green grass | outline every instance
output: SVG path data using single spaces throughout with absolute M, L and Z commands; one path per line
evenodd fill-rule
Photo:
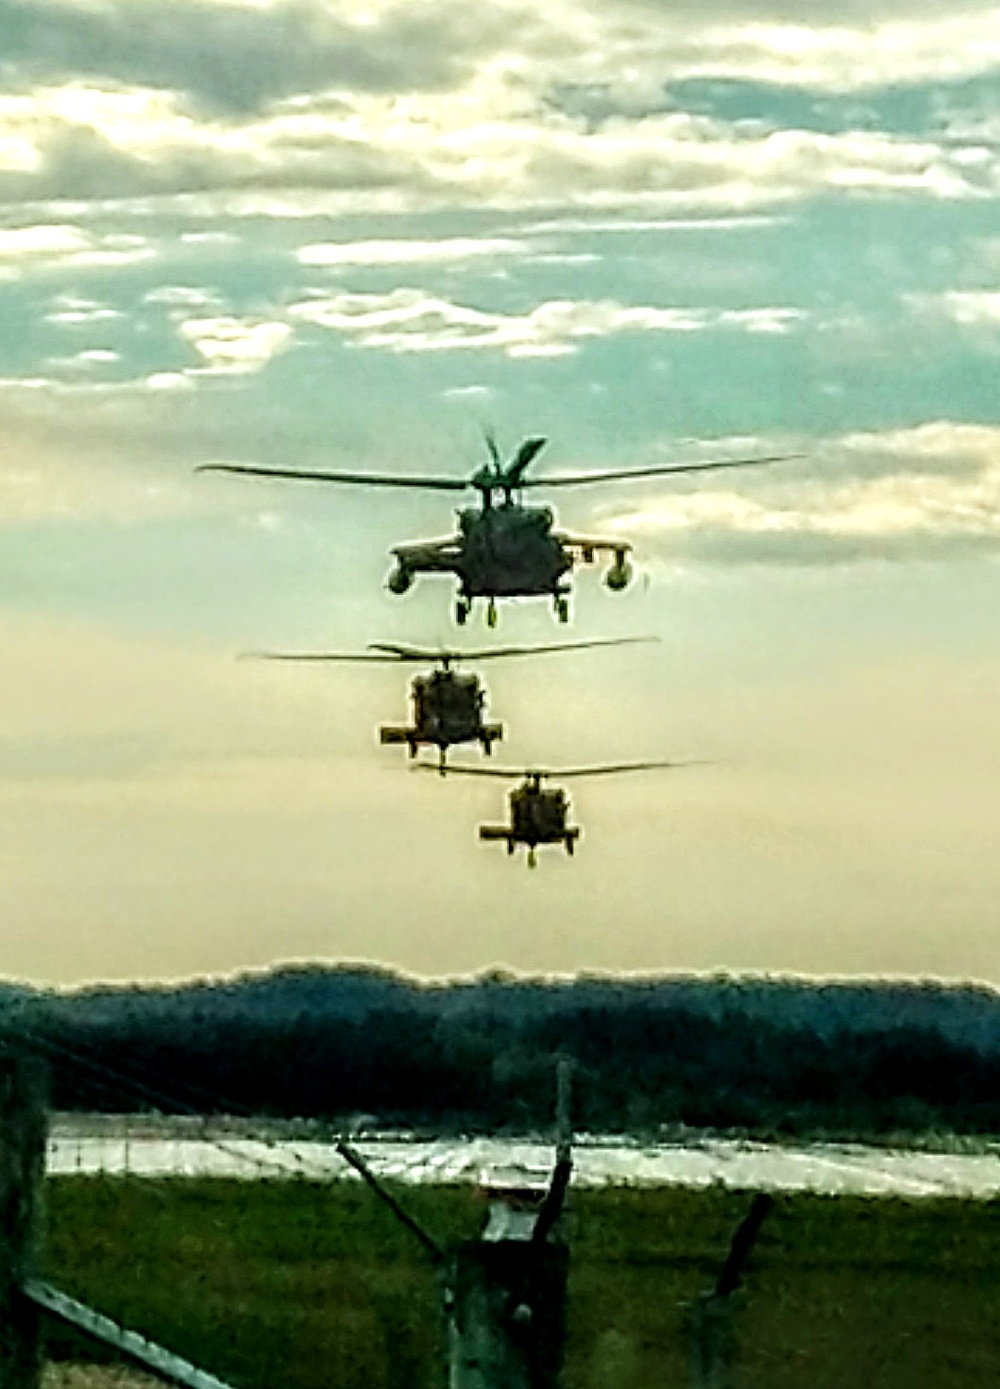
M 52 1178 L 47 1185 L 47 1273 L 59 1286 L 245 1389 L 438 1389 L 442 1381 L 442 1339 L 436 1276 L 410 1234 L 358 1183 L 239 1182 L 216 1179 Z M 1000 1202 L 797 1196 L 780 1199 L 762 1231 L 743 1290 L 734 1299 L 734 1389 L 923 1389 L 971 1389 L 996 1383 L 1000 1356 Z M 699 1192 L 670 1188 L 647 1191 L 620 1189 L 572 1193 L 564 1228 L 571 1246 L 566 1389 L 655 1389 L 688 1383 L 687 1307 L 714 1281 L 750 1197 L 715 1189 Z M 401 1201 L 441 1243 L 451 1246 L 477 1232 L 482 1208 L 467 1188 L 394 1188 Z M 81 1343 L 51 1332 L 50 1353 L 76 1356 Z

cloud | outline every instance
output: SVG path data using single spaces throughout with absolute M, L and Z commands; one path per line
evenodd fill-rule
M 51 309 L 44 317 L 44 321 L 55 326 L 71 328 L 84 327 L 97 323 L 117 320 L 124 317 L 123 313 L 98 300 L 69 293 L 61 293 L 53 296 Z
M 924 303 L 936 307 L 955 323 L 964 326 L 997 328 L 1000 324 L 1000 291 L 950 291 L 930 299 L 924 299 Z
M 376 266 L 422 263 L 428 264 L 461 262 L 482 257 L 524 256 L 531 250 L 527 243 L 511 238 L 447 237 L 432 241 L 413 239 L 392 239 L 306 244 L 297 250 L 296 257 L 300 264 L 311 267 L 340 266 Z
M 233 113 L 249 112 L 303 91 L 340 87 L 385 92 L 450 85 L 477 54 L 492 49 L 502 38 L 505 18 L 448 4 L 429 5 L 417 16 L 408 4 L 343 4 L 332 8 L 318 0 L 280 0 L 265 4 L 204 0 L 174 0 L 168 11 L 134 0 L 110 0 L 102 5 L 66 0 L 2 0 L 0 18 L 4 41 L 0 73 L 7 84 L 56 81 L 69 75 L 181 91 L 208 107 Z
M 1000 427 L 964 425 L 945 421 L 880 433 L 856 433 L 821 442 L 803 462 L 747 474 L 744 489 L 714 484 L 710 475 L 693 490 L 649 497 L 634 508 L 608 515 L 603 524 L 637 538 L 646 552 L 675 562 L 686 559 L 711 563 L 818 564 L 879 559 L 936 559 L 967 552 L 1000 555 Z
M 174 0 L 168 11 L 136 0 L 2 0 L 0 15 L 4 44 L 0 75 L 6 86 L 53 85 L 74 76 L 96 85 L 134 86 L 182 93 L 210 111 L 237 118 L 309 92 L 385 95 L 455 92 L 472 87 L 478 74 L 497 74 L 512 84 L 541 94 L 559 84 L 604 85 L 621 110 L 633 112 L 670 82 L 693 76 L 803 85 L 821 90 L 850 91 L 922 81 L 957 80 L 994 70 L 1000 60 L 1000 18 L 993 3 L 965 3 L 944 13 L 921 1 L 842 4 L 834 21 L 820 17 L 804 23 L 801 6 L 786 0 L 723 0 L 709 7 L 682 0 L 665 13 L 661 4 L 622 0 L 555 0 L 541 9 L 513 0 L 472 8 L 462 0 L 427 0 L 418 13 L 404 0 L 374 0 L 330 6 L 321 0 L 271 0 L 267 3 L 233 3 L 228 0 Z
M 133 233 L 111 233 L 99 235 L 75 225 L 62 223 L 58 224 L 31 224 L 10 228 L 0 228 L 0 278 L 19 279 L 29 269 L 68 269 L 117 268 L 152 259 L 157 254 L 147 238 Z M 97 306 L 88 300 L 83 306 L 92 315 Z M 76 307 L 71 303 L 67 311 Z M 72 321 L 81 322 L 85 320 L 78 318 Z
M 286 323 L 270 320 L 249 320 L 226 316 L 223 317 L 188 319 L 177 325 L 181 335 L 207 364 L 207 370 L 213 373 L 244 374 L 260 371 L 274 357 L 292 345 L 293 329 Z
M 1000 178 L 1000 162 L 994 148 L 864 129 L 827 133 L 721 120 L 674 109 L 641 116 L 614 114 L 595 127 L 562 108 L 549 97 L 543 74 L 515 76 L 504 64 L 488 62 L 470 72 L 465 85 L 444 91 L 386 95 L 360 90 L 330 96 L 316 92 L 254 114 L 209 115 L 189 109 L 179 92 L 143 87 L 89 87 L 78 81 L 0 96 L 0 201 L 97 206 L 104 211 L 173 209 L 216 218 L 225 214 L 289 216 L 330 211 L 401 211 L 444 206 L 559 209 L 564 213 L 621 209 L 679 215 L 747 213 L 833 190 L 850 194 L 893 193 L 948 200 L 991 194 Z M 394 253 L 382 242 L 360 242 L 356 253 L 382 264 Z M 471 240 L 452 238 L 452 252 L 473 255 Z M 423 259 L 447 254 L 424 247 Z M 348 257 L 348 250 L 311 254 Z M 5 160 L 7 147 L 21 152 Z
M 511 357 L 551 357 L 575 353 L 584 339 L 643 332 L 685 333 L 719 329 L 756 333 L 787 333 L 806 316 L 798 309 L 775 307 L 735 310 L 621 305 L 614 301 L 555 300 L 541 303 L 522 315 L 489 312 L 436 297 L 416 288 L 402 288 L 384 294 L 340 292 L 324 297 L 320 293 L 289 308 L 290 318 L 339 333 L 360 346 L 398 352 L 415 352 L 484 349 L 500 351 Z
M 93 373 L 99 373 L 101 369 L 121 362 L 121 356 L 118 352 L 104 348 L 89 348 L 68 356 L 58 356 L 48 359 L 46 366 L 59 372 L 67 372 L 72 376 L 83 376 Z
M 104 526 L 130 525 L 166 517 L 231 511 L 232 503 L 214 489 L 200 486 L 191 465 L 208 457 L 242 453 L 277 462 L 279 444 L 252 400 L 241 409 L 221 408 L 211 393 L 192 390 L 188 378 L 176 372 L 171 381 L 143 377 L 114 381 L 95 380 L 105 369 L 119 369 L 121 364 L 89 359 L 73 367 L 65 361 L 47 376 L 14 381 L 0 379 L 0 421 L 4 442 L 4 465 L 0 472 L 0 530 L 47 526 L 75 527 L 94 536 L 89 542 L 99 549 Z M 178 403 L 178 389 L 184 392 L 183 406 Z
M 143 302 L 149 304 L 166 305 L 171 313 L 182 316 L 186 310 L 197 309 L 222 308 L 222 301 L 214 291 L 202 287 L 182 285 L 161 285 L 143 295 Z
M 443 398 L 461 404 L 486 404 L 493 400 L 496 394 L 493 388 L 480 384 L 472 384 L 464 386 L 449 388 L 442 392 Z

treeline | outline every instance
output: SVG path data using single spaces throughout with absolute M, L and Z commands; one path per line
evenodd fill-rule
M 440 1132 L 531 1132 L 551 1125 L 555 1058 L 564 1054 L 576 1059 L 575 1122 L 579 1130 L 652 1133 L 682 1125 L 770 1134 L 855 1136 L 924 1131 L 1000 1132 L 1000 1000 L 988 990 L 896 985 L 811 986 L 787 981 L 688 980 L 524 982 L 492 975 L 470 983 L 427 987 L 380 971 L 315 967 L 173 989 L 102 989 L 64 995 L 12 991 L 0 1019 L 0 1040 L 47 1058 L 56 1108 L 108 1112 L 240 1113 L 339 1121 L 363 1113 L 384 1126 Z

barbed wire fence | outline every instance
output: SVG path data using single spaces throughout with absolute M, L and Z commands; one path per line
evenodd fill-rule
M 230 1177 L 331 1182 L 351 1173 L 361 1178 L 420 1243 L 439 1272 L 452 1389 L 555 1389 L 562 1366 L 568 1249 L 549 1240 L 562 1208 L 572 1171 L 568 1063 L 559 1064 L 558 1077 L 556 1166 L 528 1236 L 475 1239 L 449 1253 L 412 1219 L 341 1132 L 313 1123 L 304 1139 L 301 1124 L 282 1123 L 273 1132 L 261 1131 L 261 1117 L 216 1093 L 188 1086 L 192 1098 L 184 1099 L 147 1065 L 115 1066 L 24 1025 L 18 1029 L 18 1043 L 34 1057 L 85 1075 L 91 1092 L 106 1097 L 109 1114 L 57 1115 L 46 1144 L 45 1164 L 50 1174 L 144 1179 L 152 1175 L 195 1175 L 206 1171 Z M 737 1231 L 726 1264 L 713 1289 L 688 1307 L 691 1389 L 729 1389 L 733 1352 L 733 1293 L 772 1198 L 759 1196 Z M 30 1293 L 36 1308 L 81 1330 L 155 1373 L 166 1365 L 165 1379 L 197 1389 L 228 1389 L 222 1381 L 36 1279 Z
M 448 1331 L 449 1382 L 457 1389 L 555 1389 L 562 1361 L 566 1251 L 550 1241 L 568 1186 L 572 1162 L 569 1137 L 567 1068 L 559 1067 L 559 1133 L 556 1162 L 549 1188 L 537 1207 L 530 1235 L 494 1241 L 485 1251 L 479 1240 L 466 1241 L 450 1254 L 409 1215 L 342 1135 L 333 1149 L 417 1239 L 442 1274 L 442 1308 Z M 36 1318 L 41 1311 L 66 1323 L 172 1383 L 195 1389 L 230 1389 L 222 1381 L 39 1279 L 35 1270 L 37 1259 L 27 1235 L 16 1259 L 8 1259 L 34 1360 L 38 1362 Z M 330 1169 L 309 1163 L 287 1139 L 255 1134 L 223 1139 L 208 1132 L 202 1116 L 192 1112 L 200 1130 L 196 1141 L 245 1166 L 248 1159 L 258 1173 L 330 1179 Z M 36 1058 L 40 1055 L 85 1070 L 118 1106 L 124 1095 L 140 1096 L 146 1107 L 158 1101 L 160 1120 L 177 1104 L 176 1097 L 140 1078 L 84 1056 L 65 1045 L 24 1028 L 19 1039 Z M 52 1146 L 37 1115 L 38 1103 L 30 1107 L 36 1118 L 22 1136 L 39 1171 L 60 1154 L 59 1142 L 75 1144 L 71 1169 L 85 1176 L 95 1169 L 85 1152 L 86 1134 L 53 1135 Z M 111 1149 L 119 1175 L 134 1175 L 131 1138 L 119 1128 Z M 0 1364 L 0 1389 L 36 1389 L 38 1364 L 27 1365 L 5 1377 Z M 16 1152 L 18 1127 L 7 1114 L 7 1152 Z M 17 1075 L 19 1063 L 7 1059 L 10 1075 Z

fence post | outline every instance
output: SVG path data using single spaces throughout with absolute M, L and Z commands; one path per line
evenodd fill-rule
M 521 1240 L 484 1241 L 466 1241 L 457 1249 L 453 1290 L 454 1304 L 450 1325 L 451 1339 L 449 1389 L 556 1389 L 561 1374 L 565 1333 L 565 1299 L 569 1254 L 565 1245 Z
M 47 1129 L 44 1068 L 36 1060 L 0 1052 L 0 1389 L 38 1389 L 41 1373 L 41 1354 L 38 1310 L 22 1291 L 25 1282 L 35 1275 L 40 1242 L 41 1185 L 44 1172 Z
M 741 1275 L 765 1218 L 773 1207 L 773 1197 L 765 1193 L 758 1193 L 746 1215 L 734 1234 L 726 1261 L 714 1288 L 699 1296 L 689 1312 L 689 1330 L 691 1346 L 691 1389 L 727 1389 L 730 1382 L 729 1374 L 733 1358 L 732 1295 L 741 1285 Z
M 572 1172 L 572 1135 L 570 1115 L 570 1062 L 562 1059 L 557 1072 L 556 1162 L 546 1191 L 515 1182 L 490 1182 L 485 1191 L 493 1204 L 481 1239 L 463 1242 L 456 1251 L 449 1323 L 449 1389 L 558 1389 L 564 1355 L 566 1294 L 569 1259 L 568 1247 L 550 1238 L 561 1211 Z

